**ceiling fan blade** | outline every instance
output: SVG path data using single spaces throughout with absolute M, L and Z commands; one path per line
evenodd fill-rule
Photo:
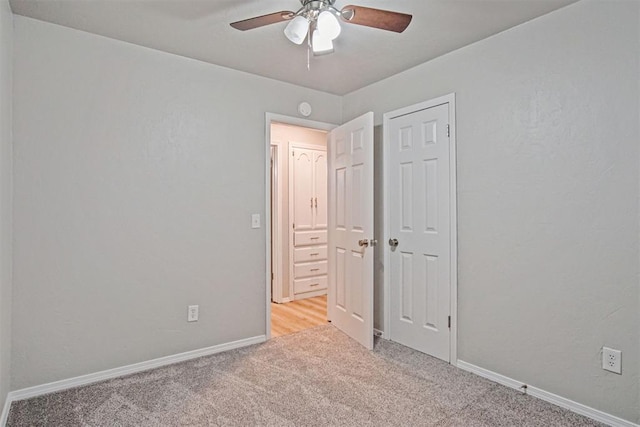
M 245 20 L 234 22 L 230 24 L 233 28 L 243 31 L 260 27 L 272 24 L 289 20 L 294 17 L 295 13 L 290 11 L 282 11 L 274 13 L 251 18 Z
M 412 19 L 412 15 L 396 12 L 359 6 L 349 5 L 343 8 L 341 12 L 342 18 L 345 22 L 401 33 L 408 27 Z

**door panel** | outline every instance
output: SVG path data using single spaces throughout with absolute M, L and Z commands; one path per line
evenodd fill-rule
M 450 333 L 448 325 L 448 317 L 450 313 L 450 231 L 450 214 L 449 139 L 447 132 L 449 105 L 443 104 L 390 119 L 388 125 L 389 145 L 390 237 L 398 240 L 398 246 L 391 249 L 390 262 L 390 275 L 391 339 L 444 360 L 450 361 Z
M 328 152 L 328 197 L 329 209 L 328 226 L 329 276 L 328 315 L 334 325 L 369 349 L 373 349 L 373 247 L 360 245 L 358 241 L 373 238 L 373 113 L 368 113 L 331 131 L 329 135 Z
M 290 170 L 290 180 L 293 191 L 293 199 L 294 203 L 293 210 L 293 221 L 296 230 L 309 230 L 313 229 L 313 168 L 313 151 L 296 148 L 292 148 L 290 155 L 292 159 Z
M 290 274 L 294 300 L 320 295 L 326 289 L 327 279 L 327 195 L 327 159 L 326 148 L 318 146 L 311 146 L 304 143 L 290 142 L 290 210 Z
M 327 228 L 328 215 L 327 204 L 327 156 L 326 152 L 315 152 L 314 155 L 314 208 L 314 229 Z

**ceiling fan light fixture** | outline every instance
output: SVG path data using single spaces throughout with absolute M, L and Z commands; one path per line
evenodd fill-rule
M 333 43 L 331 39 L 325 36 L 317 29 L 314 29 L 312 37 L 312 49 L 315 56 L 323 55 L 331 53 L 334 51 Z
M 319 15 L 317 19 L 317 29 L 319 30 L 323 37 L 329 38 L 330 40 L 334 40 L 340 35 L 341 31 L 341 27 L 339 22 L 337 18 L 334 13 L 329 10 L 323 10 Z
M 407 28 L 412 19 L 412 15 L 404 13 L 353 5 L 346 6 L 340 10 L 334 7 L 335 0 L 300 0 L 302 7 L 296 12 L 286 10 L 237 21 L 230 24 L 235 29 L 244 31 L 282 22 L 289 21 L 284 31 L 285 36 L 294 44 L 301 45 L 307 39 L 308 49 L 313 51 L 314 55 L 320 55 L 333 52 L 333 42 L 341 33 L 341 24 L 345 23 L 401 33 Z
M 305 39 L 309 28 L 309 20 L 305 17 L 300 15 L 292 19 L 286 27 L 284 31 L 285 36 L 294 44 L 301 45 Z

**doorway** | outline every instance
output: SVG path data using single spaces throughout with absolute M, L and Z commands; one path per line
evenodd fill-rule
M 384 258 L 384 337 L 443 359 L 455 365 L 457 360 L 457 245 L 456 212 L 455 94 L 450 95 L 384 114 L 384 137 L 376 143 L 384 146 L 383 198 Z M 305 120 L 267 114 L 267 150 L 266 193 L 267 218 L 270 218 L 271 170 L 269 166 L 272 122 L 329 131 L 328 164 L 329 215 L 327 223 L 328 295 L 328 318 L 338 328 L 367 348 L 373 348 L 373 265 L 371 257 L 375 246 L 373 212 L 373 180 L 374 114 L 370 112 L 338 126 L 310 122 Z M 446 348 L 444 357 L 434 353 L 421 342 L 434 337 L 420 336 L 413 342 L 405 341 L 391 325 L 394 314 L 402 322 L 415 324 L 415 330 L 429 329 L 445 339 L 437 349 Z M 417 234 L 438 234 L 446 248 L 438 252 L 422 248 L 412 250 L 406 246 L 405 230 Z M 446 155 L 411 159 L 412 165 L 401 159 L 394 165 L 402 170 L 391 170 L 390 146 L 403 152 L 431 150 L 435 147 L 445 147 Z M 441 105 L 446 105 L 446 118 L 420 118 L 409 125 L 399 125 L 395 132 L 390 132 L 392 121 L 426 110 L 443 112 Z M 271 287 L 267 285 L 266 337 L 271 338 Z M 301 230 L 299 238 L 324 242 L 322 230 Z M 271 226 L 267 231 L 267 267 L 271 264 L 272 252 L 284 253 L 271 247 Z M 389 226 L 396 218 L 420 221 L 397 229 Z M 439 191 L 435 198 L 429 193 L 412 191 L 414 180 L 417 189 L 446 189 L 447 197 Z M 440 299 L 435 294 L 448 296 L 448 302 L 438 303 L 434 312 L 434 302 Z M 391 197 L 404 196 L 400 210 Z M 307 196 L 309 208 L 315 207 L 315 197 Z M 272 268 L 267 268 L 267 284 L 272 280 Z M 306 223 L 314 224 L 313 214 L 309 214 Z M 440 272 L 448 273 L 447 280 L 440 280 Z M 441 162 L 434 168 L 434 158 Z M 402 180 L 391 182 L 391 176 Z M 434 209 L 437 205 L 448 210 Z M 420 209 L 413 213 L 413 205 Z M 438 219 L 433 221 L 436 210 Z M 448 171 L 444 175 L 436 171 Z M 438 287 L 446 282 L 447 287 Z M 432 316 L 437 311 L 437 320 Z M 392 231 L 399 236 L 391 236 Z
M 327 212 L 326 191 L 327 163 L 326 153 L 327 133 L 334 125 L 272 114 L 267 114 L 267 157 L 269 161 L 267 171 L 267 259 L 267 289 L 266 332 L 268 338 L 289 334 L 327 323 L 327 257 L 326 244 Z

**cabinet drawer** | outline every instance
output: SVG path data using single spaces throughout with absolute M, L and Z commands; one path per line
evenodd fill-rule
M 327 261 L 319 261 L 321 262 L 303 263 L 294 265 L 294 278 L 308 277 L 310 276 L 327 275 Z
M 319 246 L 317 247 L 303 247 L 294 249 L 294 263 L 305 262 L 323 260 L 327 259 L 327 246 Z
M 327 244 L 327 230 L 322 231 L 305 231 L 295 232 L 294 237 L 294 244 L 297 248 L 297 246 L 311 245 L 320 244 Z
M 298 279 L 294 281 L 294 293 L 296 294 L 326 289 L 327 287 L 327 275 L 323 276 L 315 277 L 303 279 Z

